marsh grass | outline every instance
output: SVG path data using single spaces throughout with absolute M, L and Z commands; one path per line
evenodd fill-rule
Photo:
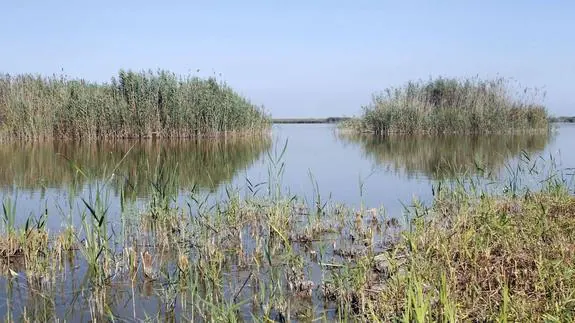
M 45 228 L 47 213 L 42 214 L 37 218 L 30 215 L 23 226 L 16 226 L 16 204 L 11 198 L 5 198 L 2 202 L 2 237 L 0 240 L 0 257 L 5 258 L 9 261 L 24 260 L 24 264 L 31 265 L 38 260 L 40 255 L 48 244 L 48 234 Z
M 485 195 L 478 199 L 454 199 L 455 192 L 450 192 L 437 199 L 426 218 L 419 218 L 414 230 L 406 234 L 405 242 L 397 246 L 407 257 L 406 273 L 396 274 L 390 281 L 390 289 L 396 292 L 389 295 L 382 294 L 378 301 L 383 304 L 394 301 L 391 297 L 405 295 L 410 301 L 405 304 L 396 304 L 396 311 L 403 311 L 408 315 L 415 315 L 417 322 L 440 320 L 455 316 L 462 320 L 497 321 L 540 321 L 545 319 L 555 321 L 572 321 L 575 313 L 569 305 L 572 296 L 574 278 L 571 274 L 573 259 L 573 215 L 575 211 L 575 199 L 565 191 L 531 193 L 513 198 L 501 196 Z M 391 307 L 385 311 L 394 311 Z
M 535 131 L 547 131 L 549 126 L 548 114 L 545 108 L 537 102 L 544 97 L 544 93 L 534 89 L 521 89 L 514 93 L 509 81 L 502 79 L 484 81 L 477 78 L 463 79 L 436 78 L 425 82 L 410 82 L 399 88 L 389 88 L 380 93 L 374 94 L 371 103 L 363 108 L 363 114 L 360 118 L 344 122 L 343 127 L 356 132 L 369 132 L 381 135 L 396 134 L 470 134 L 501 133 Z
M 137 72 L 120 70 L 118 75 L 108 83 L 99 84 L 77 79 L 69 79 L 64 76 L 45 77 L 32 75 L 0 75 L 0 135 L 2 139 L 34 140 L 57 139 L 92 140 L 96 139 L 139 138 L 161 137 L 168 138 L 185 138 L 259 132 L 267 128 L 270 122 L 262 108 L 252 104 L 225 84 L 214 78 L 202 79 L 190 76 L 184 77 L 162 70 L 155 72 Z
M 35 276 L 54 277 L 51 283 L 34 287 L 45 295 L 54 295 L 58 284 L 78 280 L 72 273 L 58 274 L 62 267 L 71 273 L 77 265 L 85 268 L 81 287 L 76 288 L 72 307 L 96 320 L 128 319 L 215 321 L 288 321 L 292 320 L 353 321 L 451 322 L 456 321 L 572 321 L 575 316 L 571 303 L 575 282 L 572 272 L 575 259 L 575 200 L 572 187 L 563 175 L 551 167 L 538 187 L 522 187 L 522 181 L 512 178 L 498 186 L 482 187 L 469 177 L 434 187 L 434 202 L 427 206 L 417 200 L 406 206 L 404 226 L 381 210 L 360 208 L 356 210 L 327 203 L 317 194 L 319 184 L 310 176 L 317 193 L 310 203 L 282 191 L 281 179 L 285 165 L 282 160 L 285 151 L 284 147 L 270 154 L 270 180 L 266 183 L 250 183 L 248 193 L 228 186 L 224 198 L 213 201 L 192 188 L 184 205 L 176 203 L 177 170 L 157 168 L 149 175 L 155 196 L 140 208 L 122 207 L 119 222 L 113 223 L 105 186 L 81 194 L 76 211 L 83 215 L 83 224 L 74 235 L 80 250 L 73 265 L 49 269 L 28 265 L 25 271 L 8 262 L 5 281 Z M 48 243 L 38 247 L 49 259 L 56 256 L 57 234 L 47 236 Z M 36 311 L 33 306 L 18 304 L 8 318 Z M 5 223 L 13 223 L 13 203 L 6 200 Z M 159 305 L 143 309 L 140 303 L 151 299 Z M 1 233 L 26 231 L 11 224 Z M 518 170 L 528 176 L 535 168 L 528 164 Z M 120 167 L 118 163 L 102 177 L 107 178 Z M 78 318 L 72 309 L 67 314 L 69 319 Z

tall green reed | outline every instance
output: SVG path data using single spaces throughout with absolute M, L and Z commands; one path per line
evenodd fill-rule
M 164 70 L 141 72 L 120 70 L 117 77 L 112 78 L 110 82 L 99 84 L 77 79 L 69 79 L 63 76 L 44 77 L 33 75 L 0 75 L 0 134 L 2 138 L 35 140 L 56 138 L 73 139 L 130 138 L 157 137 L 198 137 L 240 132 L 249 132 L 260 131 L 268 127 L 269 119 L 261 107 L 255 105 L 234 91 L 225 83 L 213 78 L 203 79 L 191 76 L 183 77 Z
M 380 93 L 374 94 L 371 103 L 363 108 L 364 112 L 360 119 L 347 122 L 347 126 L 358 131 L 372 132 L 382 135 L 394 133 L 411 134 L 482 133 L 494 133 L 537 130 L 546 131 L 549 125 L 547 109 L 543 106 L 534 102 L 545 94 L 536 89 L 525 89 L 512 93 L 508 81 L 503 78 L 485 81 L 475 78 L 461 80 L 444 78 L 438 78 L 423 82 L 409 82 L 401 88 L 389 88 Z

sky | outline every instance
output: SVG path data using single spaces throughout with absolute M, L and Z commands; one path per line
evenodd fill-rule
M 540 88 L 546 95 L 543 102 L 553 115 L 575 115 L 575 85 L 575 1 L 512 0 L 502 1 L 315 1 L 106 1 L 23 1 L 5 1 L 0 8 L 0 73 L 37 73 L 48 75 L 63 73 L 71 77 L 103 82 L 108 81 L 121 69 L 144 70 L 162 68 L 184 75 L 217 76 L 256 104 L 261 104 L 275 117 L 320 117 L 360 115 L 362 106 L 368 104 L 373 93 L 392 86 L 400 86 L 410 80 L 426 80 L 432 77 L 507 77 L 519 86 Z

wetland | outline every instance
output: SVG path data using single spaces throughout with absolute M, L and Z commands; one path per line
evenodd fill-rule
M 8 143 L 1 145 L 2 245 L 2 276 L 0 286 L 6 303 L 0 311 L 6 320 L 63 319 L 70 321 L 202 320 L 206 321 L 299 320 L 386 320 L 410 315 L 413 322 L 423 310 L 425 320 L 447 316 L 492 319 L 500 316 L 504 282 L 526 281 L 521 266 L 550 270 L 551 263 L 571 254 L 568 248 L 563 254 L 551 253 L 551 243 L 571 248 L 569 231 L 573 204 L 570 167 L 575 166 L 575 156 L 569 148 L 575 127 L 564 123 L 548 134 L 441 137 L 370 137 L 341 133 L 335 125 L 295 125 L 273 125 L 272 136 L 249 140 L 223 138 L 182 142 L 144 141 L 105 143 Z M 568 319 L 571 315 L 546 307 L 543 294 L 537 307 L 531 307 L 529 298 L 549 291 L 549 287 L 573 282 L 556 268 L 541 277 L 530 277 L 530 286 L 504 285 L 511 294 L 508 317 L 542 317 L 546 314 Z M 528 249 L 544 242 L 529 241 L 521 226 L 531 224 L 534 231 L 543 219 L 537 210 L 546 208 L 545 227 L 557 234 L 547 243 L 550 259 L 531 259 L 531 253 L 517 254 L 520 242 Z M 471 221 L 487 221 L 491 221 L 478 235 L 476 244 L 464 239 Z M 488 266 L 503 269 L 489 285 L 480 270 Z M 471 252 L 466 258 L 455 259 L 450 246 Z M 462 279 L 477 283 L 477 289 L 462 288 Z M 446 273 L 432 263 L 440 260 L 450 266 Z M 517 209 L 526 220 L 517 220 Z M 501 222 L 502 209 L 508 220 Z M 440 212 L 443 222 L 434 221 Z M 442 302 L 440 296 L 450 292 Z
M 573 124 L 551 124 L 544 106 L 509 94 L 505 81 L 439 79 L 405 85 L 374 96 L 362 116 L 333 123 L 300 124 L 295 118 L 276 125 L 267 113 L 219 80 L 177 76 L 167 71 L 145 72 L 120 71 L 110 82 L 100 84 L 54 76 L 50 78 L 30 75 L 0 76 L 0 316 L 6 321 L 207 321 L 211 322 L 364 321 L 422 322 L 433 321 L 572 321 L 575 317 L 571 299 L 575 289 L 575 222 Z

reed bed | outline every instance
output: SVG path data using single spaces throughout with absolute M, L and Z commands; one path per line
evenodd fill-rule
M 270 155 L 269 180 L 265 183 L 247 183 L 248 194 L 229 188 L 226 198 L 210 204 L 194 191 L 184 205 L 175 203 L 172 172 L 165 170 L 165 177 L 152 183 L 154 193 L 143 208 L 122 207 L 117 221 L 111 213 L 106 187 L 96 187 L 91 194 L 82 193 L 76 206 L 82 226 L 67 226 L 59 232 L 49 232 L 44 223 L 49 214 L 31 218 L 22 226 L 15 225 L 14 203 L 6 197 L 3 202 L 3 219 L 0 223 L 3 245 L 0 256 L 0 285 L 5 287 L 6 321 L 45 320 L 119 320 L 236 322 L 245 321 L 363 321 L 367 322 L 544 321 L 554 322 L 573 321 L 572 295 L 575 291 L 575 235 L 575 197 L 569 176 L 553 169 L 548 173 L 542 173 L 535 160 L 521 169 L 525 174 L 546 177 L 539 187 L 519 187 L 512 181 L 484 188 L 472 177 L 434 187 L 434 201 L 429 206 L 417 201 L 406 207 L 403 219 L 387 215 L 383 209 L 352 209 L 336 204 L 323 204 L 319 195 L 308 203 L 283 191 L 280 185 L 284 167 L 280 154 Z
M 445 78 L 438 78 L 423 82 L 410 82 L 399 88 L 389 88 L 380 93 L 374 94 L 371 103 L 363 108 L 363 116 L 344 123 L 344 128 L 360 132 L 371 132 L 379 135 L 396 134 L 474 134 L 534 131 L 547 131 L 549 123 L 547 109 L 538 103 L 545 94 L 535 89 L 525 89 L 513 92 L 509 81 L 502 79 L 489 80 L 485 81 L 475 78 L 461 80 Z
M 167 71 L 139 72 L 120 70 L 118 76 L 111 79 L 109 83 L 98 84 L 79 79 L 69 79 L 63 76 L 44 77 L 33 75 L 0 75 L 0 137 L 4 139 L 32 140 L 63 139 L 80 140 L 163 137 L 168 138 L 185 138 L 259 132 L 269 127 L 270 120 L 262 108 L 251 103 L 224 83 L 214 78 L 202 79 L 190 76 L 183 77 Z

